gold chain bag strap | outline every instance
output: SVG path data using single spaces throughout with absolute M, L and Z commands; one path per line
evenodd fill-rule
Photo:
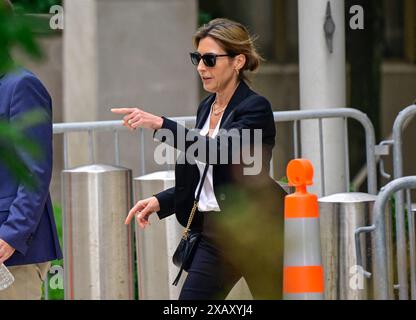
M 198 206 L 200 196 L 205 179 L 208 169 L 209 165 L 206 164 L 196 197 L 188 220 L 187 225 L 183 232 L 181 240 L 172 258 L 173 262 L 180 270 L 178 274 L 173 283 L 176 286 L 178 283 L 182 274 L 183 270 L 188 271 L 193 258 L 194 253 L 201 236 L 201 232 L 193 231 L 190 228 Z

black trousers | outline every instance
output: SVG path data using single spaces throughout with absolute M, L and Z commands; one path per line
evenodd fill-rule
M 246 252 L 238 258 L 233 258 L 233 253 L 225 251 L 215 237 L 215 231 L 212 226 L 211 221 L 218 213 L 204 213 L 204 219 L 202 236 L 197 248 L 186 279 L 178 300 L 210 300 L 214 299 L 223 300 L 241 277 L 244 277 L 249 287 L 254 299 L 281 299 L 282 295 L 282 263 L 281 259 L 272 260 L 268 259 L 263 259 L 264 255 L 261 248 L 253 249 L 247 248 Z
M 179 300 L 199 300 L 224 299 L 235 284 L 241 277 L 241 275 L 231 264 L 224 261 L 219 252 L 218 249 L 213 246 L 206 237 L 202 236 L 197 248 L 191 265 L 188 271 L 188 274 L 180 294 Z

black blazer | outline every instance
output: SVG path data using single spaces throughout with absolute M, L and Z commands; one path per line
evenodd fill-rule
M 245 82 L 241 81 L 224 112 L 220 125 L 220 129 L 251 129 L 262 129 L 262 165 L 261 172 L 257 175 L 244 176 L 243 172 L 244 164 L 213 164 L 213 182 L 215 195 L 222 212 L 226 204 L 238 200 L 233 197 L 236 193 L 234 191 L 236 187 L 244 187 L 251 188 L 257 192 L 261 192 L 262 188 L 275 191 L 282 194 L 277 184 L 269 176 L 269 165 L 275 140 L 276 131 L 271 106 L 268 100 L 251 90 Z M 176 162 L 175 169 L 175 187 L 166 190 L 155 195 L 160 205 L 160 211 L 156 213 L 162 219 L 175 213 L 180 224 L 186 226 L 193 203 L 195 191 L 200 178 L 200 174 L 196 164 L 191 161 L 187 161 L 183 164 Z M 155 132 L 155 139 L 166 143 L 184 152 L 194 141 L 183 143 L 178 142 L 179 137 L 187 134 L 189 130 L 179 125 L 170 119 L 164 118 L 162 129 L 168 129 L 172 134 L 168 136 L 158 135 L 160 130 Z M 201 129 L 208 117 L 211 106 L 215 98 L 215 93 L 205 98 L 200 104 L 197 111 L 196 128 Z M 215 138 L 201 137 L 207 140 L 207 154 L 216 149 L 218 159 L 223 151 L 219 143 L 222 138 L 229 139 L 229 150 L 233 143 L 242 143 L 234 141 L 231 136 L 220 137 L 227 134 L 219 132 Z M 191 228 L 196 229 L 201 227 L 201 221 L 196 215 Z M 199 158 L 196 154 L 196 159 L 206 163 L 210 158 Z M 183 130 L 182 134 L 178 131 Z

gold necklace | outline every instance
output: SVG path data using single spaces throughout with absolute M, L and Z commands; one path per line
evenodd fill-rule
M 216 99 L 212 105 L 212 113 L 216 116 L 217 116 L 223 112 L 227 106 L 227 105 L 221 109 L 216 111 L 214 110 L 214 106 L 217 102 L 217 101 Z M 238 81 L 235 88 L 234 89 L 234 93 L 237 88 L 240 82 Z
M 214 106 L 216 103 L 216 102 L 215 100 L 212 106 L 212 113 L 216 116 L 217 116 L 223 112 L 227 106 L 226 106 L 219 110 L 215 110 L 214 107 Z

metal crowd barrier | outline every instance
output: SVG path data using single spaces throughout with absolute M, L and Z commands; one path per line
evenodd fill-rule
M 375 246 L 373 234 L 366 234 L 364 238 L 355 237 L 355 229 L 363 229 L 374 223 L 374 217 L 373 208 L 378 196 L 372 194 L 356 192 L 348 192 L 335 194 L 318 199 L 319 205 L 321 243 L 323 263 L 325 271 L 325 299 L 332 300 L 374 300 L 374 277 L 368 276 L 376 271 L 378 266 L 375 262 Z M 392 223 L 391 214 L 385 214 L 386 245 L 388 272 L 388 283 L 393 286 L 393 256 Z M 386 206 L 386 213 L 392 212 L 390 206 Z M 363 265 L 369 272 L 362 274 Z
M 411 213 L 411 195 L 409 190 L 406 190 L 406 201 L 404 195 L 402 188 L 399 188 L 395 197 L 395 208 L 396 230 L 397 264 L 398 284 L 394 287 L 399 290 L 399 299 L 404 300 L 409 299 L 408 256 L 407 233 L 409 238 L 411 298 L 416 300 L 416 268 L 415 245 L 415 234 L 414 217 Z M 407 127 L 410 121 L 416 113 L 416 105 L 410 105 L 399 113 L 394 122 L 393 128 L 392 139 L 381 142 L 380 145 L 393 145 L 393 163 L 394 179 L 398 179 L 403 177 L 403 143 L 402 134 Z M 405 215 L 404 211 L 405 201 L 407 204 L 408 229 L 406 232 L 405 221 Z M 390 176 L 384 172 L 383 160 L 380 165 L 382 175 L 386 178 L 390 178 Z M 381 228 L 384 228 L 384 224 L 381 222 Z M 369 231 L 375 230 L 369 226 Z M 380 236 L 385 237 L 382 233 Z
M 366 114 L 356 109 L 350 108 L 336 108 L 332 109 L 324 109 L 308 110 L 290 111 L 274 112 L 274 116 L 275 122 L 286 122 L 293 121 L 294 149 L 295 151 L 294 158 L 299 158 L 298 137 L 298 121 L 315 119 L 318 121 L 320 158 L 321 178 L 321 196 L 327 195 L 323 178 L 325 174 L 325 166 L 323 148 L 323 119 L 339 118 L 343 118 L 343 128 L 346 139 L 344 140 L 345 162 L 345 166 L 344 171 L 346 179 L 346 183 L 345 190 L 349 190 L 350 175 L 349 168 L 348 130 L 347 122 L 349 118 L 354 119 L 360 123 L 365 131 L 366 143 L 366 154 L 368 177 L 367 185 L 369 194 L 377 194 L 377 182 L 374 127 Z M 274 162 L 272 158 L 272 164 Z
M 412 202 L 410 189 L 416 189 L 416 176 L 403 177 L 403 143 L 402 134 L 407 127 L 411 119 L 416 113 L 416 105 L 411 105 L 401 111 L 394 121 L 392 139 L 381 142 L 381 146 L 393 145 L 393 160 L 394 180 L 381 189 L 374 207 L 375 223 L 370 226 L 356 229 L 356 246 L 359 251 L 359 233 L 375 231 L 375 247 L 376 263 L 380 266 L 379 271 L 374 273 L 375 283 L 376 298 L 381 299 L 392 299 L 394 295 L 393 289 L 398 289 L 398 298 L 406 301 L 409 297 L 409 273 L 408 254 L 410 257 L 410 287 L 411 299 L 416 300 L 416 283 L 415 220 L 412 209 Z M 390 284 L 387 277 L 388 271 L 386 265 L 386 226 L 383 217 L 387 201 L 395 193 L 396 250 L 397 275 L 398 281 L 397 285 Z M 384 167 L 382 158 L 380 164 L 381 173 L 386 179 L 391 177 L 384 172 Z M 408 229 L 406 230 L 405 209 L 404 211 L 405 202 L 407 205 L 407 221 Z M 357 264 L 361 265 L 361 261 L 360 252 L 356 251 L 360 262 Z M 370 272 L 364 271 L 364 275 L 370 276 Z M 404 198 L 404 190 L 406 190 L 406 201 Z M 383 155 L 389 155 L 387 150 Z
M 327 119 L 342 118 L 343 122 L 344 136 L 346 137 L 344 146 L 345 156 L 345 164 L 346 190 L 349 189 L 350 176 L 349 169 L 348 130 L 347 122 L 349 118 L 353 119 L 359 122 L 365 131 L 366 143 L 366 153 L 368 177 L 368 193 L 377 194 L 377 178 L 375 148 L 375 137 L 374 128 L 367 115 L 357 109 L 347 108 L 335 108 L 331 109 L 302 110 L 273 112 L 275 123 L 286 122 L 293 122 L 293 136 L 294 158 L 300 158 L 299 145 L 299 122 L 303 120 L 317 120 L 319 125 L 318 129 L 319 145 L 321 153 L 320 163 L 321 173 L 321 180 L 324 181 L 323 177 L 325 173 L 325 163 L 323 153 L 323 121 Z M 67 138 L 68 134 L 75 132 L 88 132 L 89 138 L 89 157 L 90 163 L 94 163 L 94 141 L 93 137 L 96 132 L 109 131 L 114 131 L 115 151 L 115 164 L 119 165 L 120 161 L 119 140 L 119 132 L 128 130 L 122 126 L 122 121 L 100 121 L 95 122 L 60 123 L 52 125 L 54 134 L 63 134 L 64 154 L 64 169 L 67 169 L 68 165 Z M 140 172 L 142 175 L 146 174 L 144 144 L 144 129 L 138 129 L 140 152 Z M 185 117 L 172 117 L 171 120 L 182 123 L 188 126 L 194 124 L 196 118 L 193 116 Z M 322 182 L 321 191 L 322 196 L 326 196 L 325 184 Z M 273 172 L 275 158 L 271 158 L 270 171 Z
M 385 208 L 387 203 L 392 195 L 405 189 L 416 189 L 416 176 L 410 176 L 396 179 L 392 181 L 382 188 L 375 203 L 373 211 L 375 218 L 374 224 L 368 227 L 360 228 L 356 230 L 356 241 L 359 241 L 359 234 L 363 232 L 370 232 L 375 231 L 375 263 L 378 267 L 374 273 L 375 282 L 375 299 L 380 300 L 392 299 L 394 295 L 393 292 L 394 287 L 388 282 L 388 273 L 386 243 Z M 415 258 L 414 235 L 411 240 L 410 248 L 411 258 L 411 294 L 412 300 L 416 298 Z M 399 283 L 399 299 L 407 299 L 408 291 L 407 276 L 406 279 L 405 287 L 400 287 L 401 284 Z M 362 266 L 362 259 L 359 245 L 357 245 L 357 257 L 358 265 Z M 408 192 L 408 216 L 412 216 L 412 209 L 410 197 L 410 192 Z M 371 275 L 368 271 L 364 271 L 364 275 L 370 276 Z M 406 292 L 402 293 L 406 288 Z
M 122 121 L 98 121 L 94 122 L 81 122 L 63 123 L 53 124 L 53 134 L 63 134 L 64 169 L 68 169 L 68 134 L 76 132 L 88 132 L 89 161 L 91 164 L 95 162 L 94 147 L 94 133 L 109 131 L 113 131 L 115 148 L 114 153 L 115 157 L 114 162 L 115 165 L 120 165 L 119 133 L 121 131 L 127 131 L 128 129 L 122 125 Z M 140 128 L 138 130 L 140 148 L 143 148 L 144 144 L 144 129 Z M 140 152 L 141 160 L 141 170 L 142 174 L 145 174 L 145 169 L 144 152 Z

